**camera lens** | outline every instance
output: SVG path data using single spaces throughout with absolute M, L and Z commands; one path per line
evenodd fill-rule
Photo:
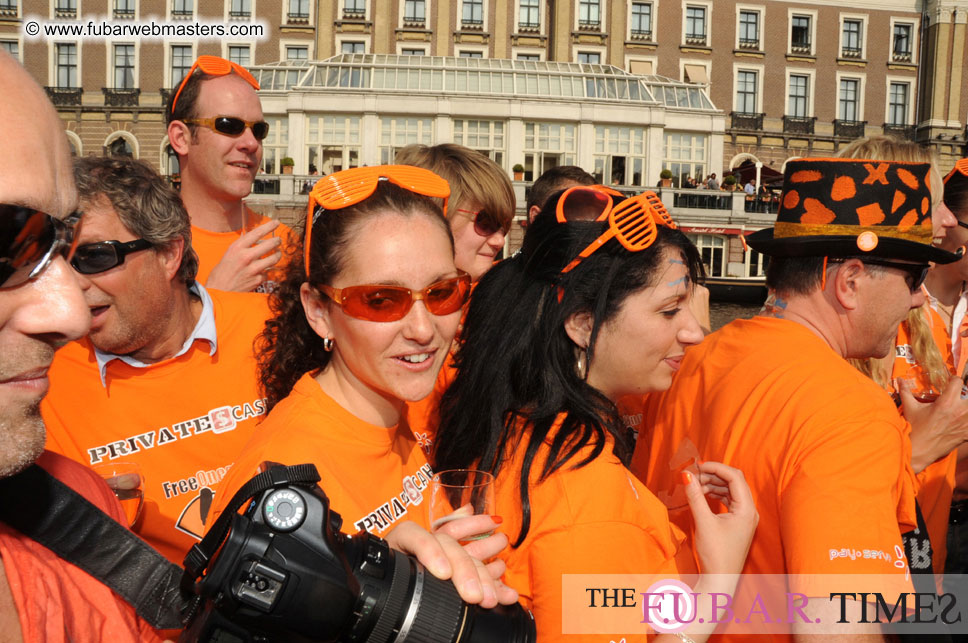
M 529 643 L 536 640 L 534 619 L 518 604 L 487 609 L 464 603 L 450 580 L 439 580 L 424 569 L 419 562 L 400 553 L 387 550 L 389 558 L 386 562 L 381 582 L 374 583 L 374 572 L 369 555 L 354 575 L 363 587 L 382 586 L 385 599 L 373 601 L 381 606 L 373 615 L 377 621 L 370 629 L 361 619 L 354 628 L 357 634 L 370 630 L 362 638 L 351 637 L 347 640 L 365 640 L 371 643 L 394 641 L 402 643 L 490 643 L 497 641 L 512 643 Z M 354 544 L 367 545 L 353 537 Z M 363 539 L 371 542 L 376 539 L 367 536 Z

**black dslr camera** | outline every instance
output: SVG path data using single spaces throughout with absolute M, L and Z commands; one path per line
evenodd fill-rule
M 202 542 L 193 547 L 186 558 L 183 588 L 194 595 L 180 641 L 230 643 L 273 642 L 482 643 L 486 642 L 533 643 L 537 637 L 532 616 L 519 605 L 485 609 L 462 602 L 451 582 L 432 577 L 416 559 L 391 550 L 385 541 L 364 531 L 351 536 L 340 533 L 342 518 L 330 509 L 328 498 L 318 486 L 319 474 L 312 464 L 287 467 L 264 462 L 262 472 L 241 488 Z M 250 502 L 243 516 L 236 513 L 245 502 Z

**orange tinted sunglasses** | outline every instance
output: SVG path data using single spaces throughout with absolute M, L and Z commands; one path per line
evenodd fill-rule
M 404 165 L 386 165 L 354 168 L 333 173 L 322 178 L 314 185 L 309 197 L 304 244 L 304 259 L 307 278 L 309 277 L 311 238 L 312 227 L 324 211 L 342 209 L 359 203 L 373 195 L 380 181 L 388 181 L 411 192 L 428 197 L 443 199 L 443 212 L 445 216 L 450 190 L 448 182 L 431 171 L 419 167 Z
M 958 172 L 968 178 L 968 158 L 958 159 L 953 169 L 944 177 L 943 183 L 947 184 L 949 180 Z
M 437 316 L 449 315 L 459 310 L 467 300 L 471 286 L 470 275 L 459 270 L 459 276 L 439 281 L 418 292 L 401 286 L 383 285 L 362 285 L 343 288 L 335 288 L 324 285 L 317 286 L 321 291 L 340 306 L 347 315 L 362 320 L 378 322 L 392 322 L 404 318 L 417 300 L 422 300 L 428 311 Z
M 212 76 L 223 76 L 234 72 L 251 85 L 254 89 L 259 90 L 260 88 L 259 84 L 253 75 L 247 70 L 236 63 L 219 57 L 208 55 L 201 55 L 194 63 L 180 84 L 172 103 L 172 113 L 174 113 L 179 96 L 188 80 L 192 76 L 196 69 L 200 69 L 205 73 Z
M 642 194 L 627 198 L 615 204 L 610 194 L 595 186 L 576 186 L 566 190 L 559 199 L 556 209 L 558 223 L 581 220 L 588 221 L 608 221 L 608 229 L 590 244 L 572 261 L 562 269 L 561 274 L 569 272 L 614 236 L 628 251 L 637 252 L 652 246 L 657 236 L 657 225 L 673 228 L 677 227 L 655 193 L 648 191 Z

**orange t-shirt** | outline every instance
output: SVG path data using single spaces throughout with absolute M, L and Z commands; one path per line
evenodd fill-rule
M 518 591 L 523 605 L 532 610 L 535 617 L 539 642 L 599 643 L 609 639 L 608 635 L 562 635 L 562 574 L 660 574 L 676 577 L 675 555 L 683 535 L 671 525 L 665 506 L 612 454 L 610 438 L 604 451 L 586 466 L 573 470 L 572 465 L 588 456 L 592 447 L 586 447 L 568 463 L 539 484 L 540 472 L 549 453 L 546 447 L 536 455 L 530 473 L 531 524 L 526 538 L 518 548 L 506 548 L 500 556 L 507 564 L 504 582 Z M 527 444 L 526 436 L 515 442 L 518 447 L 497 476 L 495 500 L 497 514 L 505 518 L 501 529 L 513 543 L 519 536 L 522 520 L 519 479 Z M 626 635 L 626 641 L 645 641 L 645 635 Z
M 28 643 L 104 642 L 121 643 L 153 642 L 162 640 L 149 625 L 138 617 L 134 609 L 100 581 L 20 532 L 0 523 L 0 555 L 5 573 L 18 614 L 23 640 Z M 117 521 L 125 520 L 117 499 L 99 477 L 90 470 L 56 454 L 44 452 L 36 463 Z
M 957 459 L 957 448 L 946 456 L 933 463 L 917 474 L 917 498 L 931 543 L 933 571 L 940 577 L 944 572 L 949 513 L 954 488 Z M 910 333 L 906 322 L 901 323 L 896 340 L 895 357 L 889 391 L 894 393 L 893 380 L 903 378 L 912 378 L 917 380 L 920 386 L 925 387 L 930 384 L 928 375 L 914 357 L 910 342 Z M 954 373 L 954 368 L 950 337 L 942 317 L 927 304 L 920 309 L 929 317 L 933 338 L 950 373 Z
M 135 532 L 172 561 L 180 565 L 188 549 L 203 536 L 210 508 L 220 482 L 265 411 L 265 401 L 258 388 L 257 367 L 252 347 L 269 314 L 266 295 L 251 293 L 229 293 L 211 290 L 218 340 L 216 354 L 210 355 L 210 343 L 198 340 L 184 355 L 139 369 L 117 359 L 107 364 L 105 384 L 101 382 L 93 348 L 87 339 L 70 343 L 57 352 L 49 374 L 51 386 L 41 408 L 48 432 L 47 448 L 87 465 L 129 461 L 140 465 L 145 479 L 142 516 L 134 526 Z
M 743 470 L 760 516 L 743 574 L 889 574 L 898 577 L 898 588 L 880 588 L 884 591 L 912 591 L 900 534 L 915 528 L 914 487 L 908 425 L 878 385 L 855 369 L 802 324 L 783 319 L 759 317 L 730 323 L 687 351 L 670 390 L 649 397 L 644 410 L 647 432 L 640 434 L 631 468 L 670 509 L 670 518 L 688 534 L 692 532 L 692 521 L 679 480 L 681 470 L 696 459 L 720 461 Z M 842 588 L 802 580 L 788 590 L 823 597 Z M 741 579 L 738 600 L 745 595 Z M 773 640 L 792 640 L 778 635 Z
M 321 476 L 319 485 L 329 498 L 331 509 L 343 516 L 343 531 L 350 533 L 363 529 L 382 537 L 403 520 L 412 520 L 425 528 L 429 527 L 427 506 L 423 501 L 429 498 L 429 483 L 433 474 L 424 454 L 405 421 L 393 427 L 382 427 L 364 422 L 342 407 L 324 392 L 311 373 L 306 373 L 294 386 L 292 392 L 275 406 L 243 449 L 223 486 L 224 492 L 216 499 L 213 520 L 217 518 L 236 491 L 258 472 L 258 466 L 265 460 L 287 465 L 313 463 Z
M 241 237 L 243 230 L 239 230 L 227 232 L 214 232 L 191 225 L 192 246 L 199 258 L 198 274 L 195 279 L 204 285 L 207 281 L 212 270 L 221 260 L 230 245 Z M 269 236 L 282 238 L 282 249 L 283 257 L 277 267 L 285 260 L 286 250 L 295 240 L 294 234 L 290 228 L 284 224 L 280 224 Z M 256 220 L 255 225 L 249 225 L 249 229 L 273 220 L 246 208 L 246 216 L 248 221 Z M 269 277 L 271 281 L 279 281 L 280 275 L 276 271 L 272 271 Z

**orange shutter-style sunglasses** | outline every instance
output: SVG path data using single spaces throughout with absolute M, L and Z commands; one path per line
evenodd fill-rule
M 208 55 L 202 55 L 197 59 L 183 79 L 179 86 L 172 103 L 172 113 L 174 113 L 178 99 L 185 85 L 196 69 L 201 69 L 204 73 L 214 76 L 223 76 L 235 72 L 255 89 L 260 90 L 259 84 L 253 75 L 247 70 L 236 63 L 219 57 Z
M 961 174 L 968 178 L 968 158 L 958 159 L 953 169 L 944 177 L 943 183 L 947 184 L 950 179 L 956 174 Z
M 616 204 L 612 197 L 616 191 L 598 186 L 575 186 L 565 191 L 560 197 L 556 206 L 556 216 L 559 223 L 574 221 L 608 221 L 608 229 L 590 244 L 572 261 L 562 269 L 561 274 L 568 273 L 614 236 L 628 251 L 637 252 L 652 246 L 657 236 L 657 226 L 661 225 L 673 229 L 678 228 L 657 195 L 650 191 L 624 199 Z
M 342 209 L 361 202 L 370 197 L 375 191 L 380 181 L 388 181 L 411 192 L 429 197 L 443 199 L 443 212 L 445 216 L 450 192 L 449 183 L 436 174 L 423 168 L 405 165 L 386 165 L 354 168 L 333 173 L 322 178 L 315 184 L 309 196 L 304 243 L 304 259 L 307 279 L 309 278 L 311 241 L 313 225 L 324 211 Z

